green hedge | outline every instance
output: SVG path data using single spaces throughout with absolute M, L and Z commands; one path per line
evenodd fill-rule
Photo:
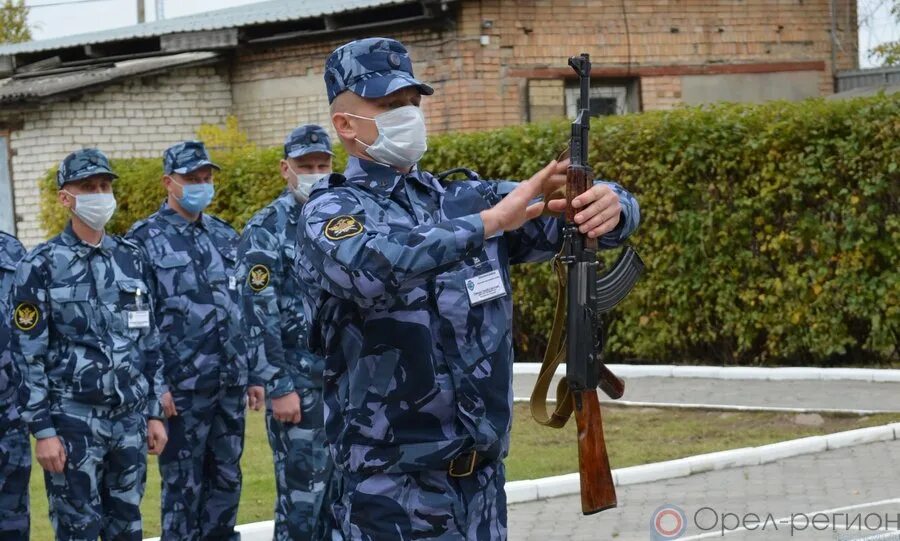
M 891 364 L 900 361 L 900 249 L 900 94 L 845 101 L 776 102 L 757 106 L 732 104 L 596 119 L 591 133 L 592 161 L 598 176 L 618 180 L 640 198 L 643 223 L 633 239 L 649 269 L 629 299 L 608 319 L 611 360 L 636 359 L 652 362 L 702 362 L 724 364 Z M 569 126 L 562 122 L 512 127 L 488 132 L 434 136 L 422 167 L 435 171 L 463 165 L 479 171 L 484 178 L 526 178 L 564 148 Z M 282 188 L 277 169 L 278 151 L 273 148 L 214 156 L 223 166 L 212 211 L 239 227 Z M 519 358 L 538 359 L 552 317 L 555 288 L 548 264 L 524 266 L 515 272 L 516 342 Z M 118 232 L 154 210 L 162 199 L 159 160 L 118 160 L 113 163 L 122 176 L 115 187 L 121 207 L 111 227 Z M 47 230 L 58 231 L 65 217 L 44 209 Z M 55 204 L 53 182 L 47 181 L 44 201 Z

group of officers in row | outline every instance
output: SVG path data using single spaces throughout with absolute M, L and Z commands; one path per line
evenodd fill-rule
M 564 184 L 566 163 L 553 162 L 523 183 L 483 181 L 467 170 L 465 179 L 452 182 L 416 167 L 427 147 L 420 101 L 434 90 L 414 77 L 408 51 L 395 39 L 367 38 L 339 46 L 325 62 L 325 80 L 333 127 L 350 157 L 344 174 L 331 174 L 333 150 L 324 128 L 304 124 L 287 135 L 280 167 L 287 189 L 251 219 L 240 236 L 225 222 L 204 212 L 215 196 L 215 165 L 200 141 L 179 142 L 164 152 L 162 184 L 167 194 L 158 212 L 134 224 L 124 238 L 103 232 L 117 205 L 112 191 L 117 177 L 100 149 L 79 149 L 61 161 L 57 174 L 58 202 L 72 214 L 64 231 L 27 253 L 11 235 L 0 235 L 0 454 L 0 539 L 28 540 L 29 433 L 35 437 L 35 457 L 44 471 L 51 521 L 59 540 L 139 540 L 147 453 L 160 455 L 163 541 L 235 540 L 246 408 L 266 408 L 266 423 L 276 469 L 275 539 L 506 539 L 503 459 L 509 447 L 512 360 L 510 264 L 546 260 L 560 250 L 563 200 L 551 195 Z M 599 182 L 573 202 L 581 229 L 607 247 L 619 245 L 636 228 L 640 214 L 634 197 L 615 183 Z

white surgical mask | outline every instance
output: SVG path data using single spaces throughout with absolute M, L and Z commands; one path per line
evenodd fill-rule
M 107 222 L 110 220 L 116 209 L 116 201 L 112 193 L 82 194 L 75 195 L 67 191 L 63 192 L 75 198 L 75 207 L 72 211 L 77 216 L 89 227 L 96 231 L 102 231 Z
M 365 145 L 367 154 L 376 161 L 390 165 L 400 169 L 408 169 L 419 161 L 427 149 L 425 119 L 420 107 L 412 105 L 407 105 L 377 115 L 373 118 L 346 113 L 354 117 L 374 121 L 378 131 L 378 138 L 370 145 L 356 139 L 360 144 Z
M 297 173 L 289 166 L 296 179 L 296 186 L 291 189 L 298 202 L 305 203 L 308 199 L 313 186 L 326 175 L 315 173 Z

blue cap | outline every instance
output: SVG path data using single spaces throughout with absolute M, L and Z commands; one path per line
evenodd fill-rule
M 284 145 L 284 158 L 297 158 L 312 153 L 320 152 L 332 155 L 330 139 L 326 131 L 320 126 L 313 124 L 306 124 L 292 130 L 285 140 Z
M 62 188 L 65 183 L 81 180 L 96 175 L 102 174 L 111 176 L 114 179 L 119 177 L 111 170 L 108 158 L 99 149 L 93 148 L 87 148 L 73 152 L 64 158 L 59 166 L 56 177 L 58 188 Z
M 163 155 L 164 169 L 165 174 L 177 173 L 178 174 L 186 174 L 194 171 L 204 166 L 211 166 L 217 169 L 221 168 L 211 161 L 202 141 L 186 141 L 174 145 L 165 150 Z
M 325 65 L 325 80 L 329 103 L 332 103 L 336 96 L 344 91 L 349 90 L 364 98 L 376 98 L 384 96 L 406 87 L 415 86 L 421 94 L 430 95 L 434 92 L 432 87 L 417 80 L 413 77 L 412 63 L 405 47 L 398 41 L 387 38 L 367 38 L 350 42 L 336 49 L 328 58 Z

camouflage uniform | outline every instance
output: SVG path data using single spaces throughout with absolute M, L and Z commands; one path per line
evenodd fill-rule
M 275 541 L 331 538 L 330 505 L 323 505 L 326 485 L 332 477 L 333 467 L 325 446 L 321 392 L 322 380 L 322 358 L 311 355 L 306 347 L 307 328 L 301 300 L 301 285 L 292 269 L 295 252 L 296 230 L 302 204 L 289 189 L 258 213 L 246 224 L 238 251 L 242 276 L 247 276 L 242 291 L 247 329 L 250 369 L 254 379 L 265 383 L 267 398 L 266 424 L 274 461 L 277 496 L 275 511 Z M 294 129 L 283 145 L 285 160 L 316 152 L 332 153 L 328 136 L 320 126 L 308 125 Z M 273 418 L 271 400 L 296 391 L 301 400 L 301 422 L 297 424 L 284 423 Z
M 79 240 L 69 223 L 63 232 L 30 252 L 17 267 L 13 297 L 14 357 L 28 393 L 19 406 L 23 418 L 37 439 L 59 436 L 66 451 L 64 473 L 45 473 L 45 483 L 50 505 L 50 517 L 58 540 L 142 539 L 140 506 L 146 476 L 147 420 L 160 416 L 158 395 L 163 390 L 158 337 L 149 296 L 146 265 L 137 246 L 107 233 L 96 247 Z M 73 153 L 61 164 L 57 185 L 100 173 L 109 173 L 106 158 L 94 148 Z
M 225 221 L 203 213 L 197 221 L 189 222 L 164 203 L 158 212 L 134 225 L 127 237 L 140 246 L 151 263 L 152 285 L 157 298 L 156 313 L 161 336 L 161 352 L 165 380 L 174 400 L 178 415 L 167 419 L 169 440 L 159 460 L 162 483 L 162 539 L 168 541 L 240 539 L 234 531 L 242 480 L 240 465 L 244 435 L 247 379 L 246 350 L 240 324 L 239 279 L 236 273 L 237 234 Z M 164 169 L 168 175 L 174 171 L 191 172 L 203 165 L 211 165 L 201 142 L 188 142 L 176 145 L 165 152 Z
M 508 452 L 512 407 L 512 304 L 509 264 L 548 260 L 561 248 L 561 220 L 547 217 L 530 221 L 520 229 L 486 239 L 480 213 L 494 205 L 515 187 L 514 183 L 471 180 L 441 184 L 432 175 L 414 168 L 408 175 L 375 162 L 351 158 L 343 177 L 335 174 L 315 188 L 302 213 L 303 227 L 298 228 L 297 269 L 306 288 L 304 301 L 310 323 L 310 349 L 325 357 L 324 386 L 327 437 L 343 486 L 333 514 L 350 539 L 506 539 L 506 514 L 503 459 Z M 346 88 L 373 98 L 412 84 L 420 89 L 400 43 L 372 38 L 338 48 L 325 65 L 330 100 Z M 599 240 L 604 247 L 618 246 L 635 228 L 639 217 L 637 202 L 619 186 L 611 183 L 623 206 L 621 224 Z M 506 294 L 472 305 L 468 292 L 473 279 L 494 276 Z
M 18 374 L 12 360 L 10 319 L 9 315 L 12 311 L 10 304 L 13 282 L 16 265 L 25 255 L 25 251 L 16 238 L 0 231 L 0 314 L 4 314 L 0 326 L 0 539 L 29 539 L 29 483 L 31 467 L 31 455 L 27 427 L 20 418 L 16 408 L 18 380 Z

